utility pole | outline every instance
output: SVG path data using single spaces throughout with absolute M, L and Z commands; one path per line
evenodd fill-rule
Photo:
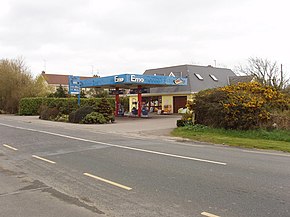
M 44 65 L 44 72 L 46 72 L 46 59 L 43 59 Z
M 281 63 L 281 78 L 280 85 L 281 87 L 279 88 L 283 88 L 284 83 L 283 85 L 284 82 L 283 71 L 283 66 Z
M 91 67 L 92 71 L 91 72 L 93 76 L 94 74 L 94 65 L 91 65 Z

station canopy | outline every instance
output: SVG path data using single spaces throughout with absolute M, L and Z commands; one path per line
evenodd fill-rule
M 138 86 L 142 86 L 142 88 L 158 87 L 171 86 L 180 86 L 187 85 L 187 78 L 174 77 L 170 76 L 150 75 L 128 74 L 120 74 L 120 75 L 101 77 L 97 77 L 84 80 L 78 80 L 77 77 L 72 76 L 71 75 L 69 80 L 70 84 L 74 81 L 74 78 L 78 81 L 80 85 L 79 87 L 82 88 L 96 87 L 97 88 L 125 88 L 123 89 L 137 88 Z
M 138 88 L 138 117 L 141 117 L 142 109 L 142 93 L 141 89 L 143 88 L 171 86 L 182 86 L 187 85 L 187 78 L 176 77 L 172 76 L 149 75 L 127 74 L 121 74 L 119 75 L 103 77 L 97 77 L 84 80 L 80 80 L 80 76 L 69 76 L 69 94 L 78 94 L 78 103 L 80 106 L 80 92 L 81 88 L 92 88 L 90 87 L 99 88 L 109 88 L 113 89 L 113 88 L 117 90 L 115 95 L 116 99 L 115 106 L 115 116 L 119 115 L 120 107 L 119 88 L 127 89 L 131 89 Z

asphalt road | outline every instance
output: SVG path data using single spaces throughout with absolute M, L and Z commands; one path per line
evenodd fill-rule
M 148 136 L 143 137 L 125 134 L 118 134 L 82 129 L 73 125 L 59 124 L 55 126 L 28 122 L 16 122 L 0 116 L 0 183 L 5 187 L 6 191 L 0 193 L 0 209 L 6 211 L 5 216 L 16 216 L 9 207 L 14 206 L 14 212 L 25 207 L 29 210 L 29 204 L 23 204 L 21 197 L 34 201 L 39 201 L 39 208 L 34 216 L 57 216 L 54 214 L 58 209 L 62 211 L 58 216 L 82 216 L 142 216 L 155 217 L 159 216 L 222 217 L 290 217 L 290 155 L 285 153 L 242 149 L 191 142 L 178 142 L 164 137 Z M 26 196 L 21 194 L 16 199 L 9 198 L 24 189 Z M 25 187 L 21 187 L 17 179 L 24 179 L 28 183 Z M 55 208 L 42 208 L 45 200 L 49 201 L 50 206 Z M 15 207 L 15 201 L 20 203 Z

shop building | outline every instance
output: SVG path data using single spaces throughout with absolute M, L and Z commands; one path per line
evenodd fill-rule
M 183 65 L 167 67 L 162 68 L 145 70 L 144 75 L 172 76 L 178 78 L 187 78 L 188 82 L 188 85 L 182 86 L 156 87 L 144 89 L 142 95 L 142 106 L 146 107 L 150 111 L 161 111 L 166 114 L 177 113 L 179 108 L 185 107 L 187 100 L 193 100 L 194 94 L 202 90 L 225 86 L 230 84 L 230 81 L 235 80 L 238 76 L 232 70 L 224 68 L 218 68 L 211 66 Z M 134 90 L 129 94 L 129 98 L 130 112 L 134 106 L 136 107 L 138 100 L 137 94 L 134 94 Z

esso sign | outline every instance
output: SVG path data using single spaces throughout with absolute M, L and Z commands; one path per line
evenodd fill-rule
M 144 78 L 136 77 L 135 75 L 131 75 L 131 82 L 143 83 L 144 82 Z

